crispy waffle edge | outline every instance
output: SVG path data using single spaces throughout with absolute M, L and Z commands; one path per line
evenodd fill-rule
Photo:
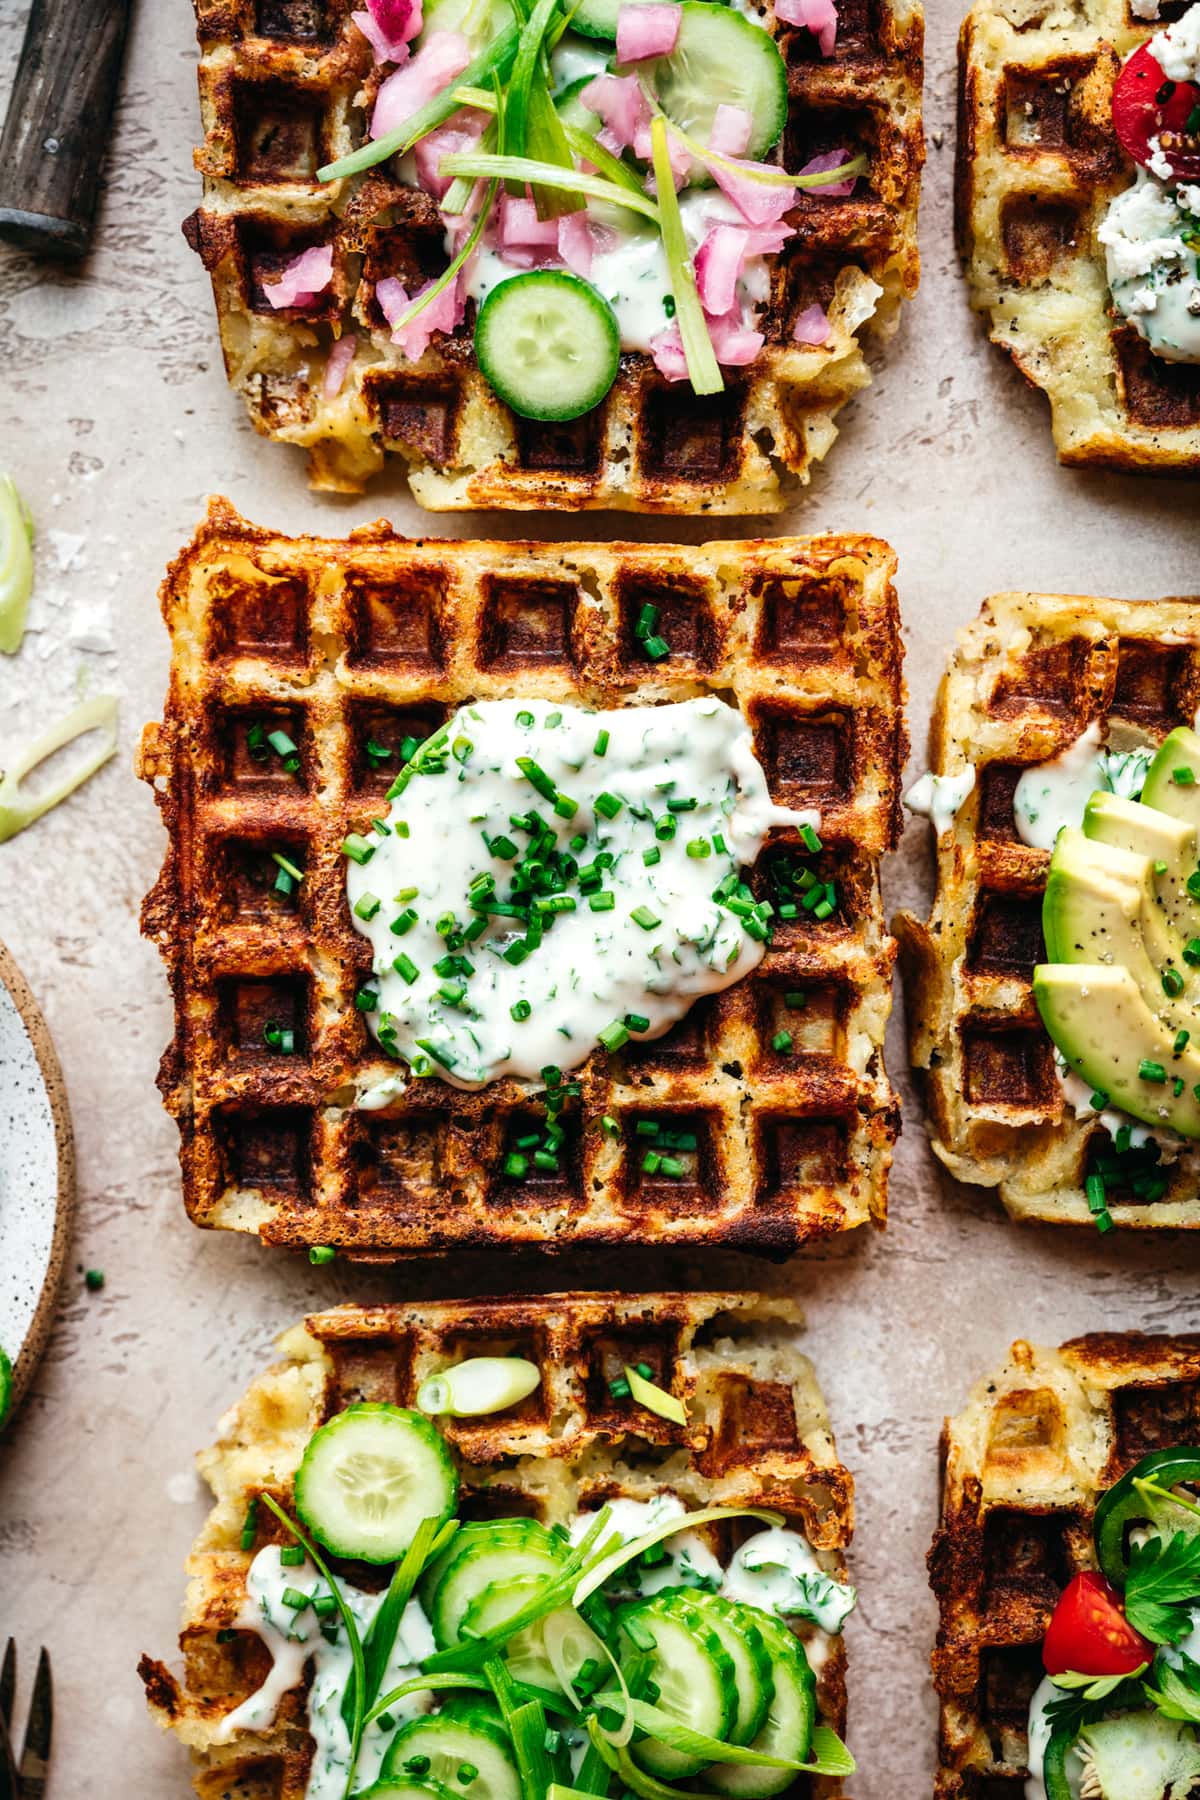
M 1112 314 L 1103 248 L 1095 236 L 1110 198 L 1131 184 L 1133 170 L 1114 137 L 1111 94 L 1124 57 L 1160 27 L 1131 17 L 1126 0 L 978 0 L 962 24 L 959 42 L 958 127 L 955 186 L 956 235 L 972 305 L 987 321 L 991 340 L 1008 354 L 1029 383 L 1047 394 L 1058 457 L 1065 464 L 1171 474 L 1200 472 L 1200 369 L 1152 356 L 1135 329 Z
M 1006 1364 L 975 1385 L 965 1410 L 947 1422 L 943 1431 L 940 1522 L 929 1556 L 930 1579 L 939 1607 L 939 1628 L 931 1665 L 941 1706 L 936 1800 L 1025 1800 L 1028 1701 L 1042 1677 L 1041 1643 L 1058 1596 L 1075 1573 L 1095 1566 L 1090 1526 L 1099 1495 L 1142 1457 L 1162 1447 L 1200 1441 L 1200 1337 L 1099 1333 L 1072 1339 L 1055 1350 L 1017 1341 Z
M 1088 1118 L 1076 1119 L 1062 1099 L 1050 1043 L 1032 997 L 1032 969 L 1043 953 L 1040 906 L 1050 856 L 1019 841 L 1013 824 L 1012 795 L 1021 767 L 1054 758 L 1096 720 L 1155 739 L 1194 719 L 1200 700 L 1200 602 L 1190 597 L 1137 601 L 1009 592 L 986 600 L 977 618 L 959 633 L 939 689 L 929 736 L 929 766 L 936 774 L 959 774 L 969 762 L 978 764 L 977 784 L 936 846 L 936 888 L 928 923 L 904 912 L 894 919 L 905 989 L 910 1062 L 923 1076 L 930 1144 L 940 1161 L 961 1181 L 995 1188 L 1008 1211 L 1016 1218 L 1092 1227 L 1084 1186 L 1091 1158 L 1108 1139 L 1105 1129 Z M 1110 1212 L 1119 1228 L 1200 1228 L 1200 1200 L 1191 1152 L 1170 1167 L 1170 1188 L 1160 1201 L 1140 1201 L 1129 1191 L 1110 1192 Z
M 353 1256 L 390 1258 L 483 1246 L 565 1247 L 610 1242 L 722 1244 L 780 1258 L 805 1240 L 882 1218 L 898 1108 L 881 1061 L 895 947 L 882 921 L 877 862 L 898 836 L 898 780 L 906 749 L 893 553 L 877 539 L 846 537 L 676 547 L 405 542 L 380 522 L 342 540 L 288 539 L 244 523 L 220 500 L 169 570 L 161 593 L 174 651 L 164 721 L 145 730 L 137 769 L 154 787 L 169 835 L 164 868 L 143 909 L 143 927 L 165 956 L 177 1023 L 159 1075 L 165 1102 L 179 1124 L 185 1204 L 196 1223 L 250 1231 L 277 1245 L 333 1244 Z M 530 1105 L 530 1090 L 509 1080 L 474 1096 L 430 1081 L 369 1118 L 344 1104 L 355 1074 L 389 1074 L 352 1004 L 371 952 L 348 918 L 340 842 L 379 808 L 379 796 L 357 790 L 352 734 L 398 717 L 431 725 L 462 698 L 530 691 L 595 704 L 683 697 L 712 689 L 747 701 L 788 804 L 821 804 L 825 844 L 817 870 L 836 876 L 844 907 L 819 929 L 810 916 L 779 934 L 758 975 L 694 1009 L 668 1038 L 611 1063 L 597 1052 L 583 1067 L 583 1118 L 665 1111 L 699 1120 L 702 1148 L 689 1187 L 641 1184 L 625 1142 L 597 1144 L 583 1131 L 565 1186 L 502 1188 L 494 1178 L 507 1130 Z M 238 731 L 256 709 L 290 725 L 305 751 L 304 792 L 226 780 L 240 753 Z M 245 916 L 233 851 L 282 844 L 308 860 L 302 913 Z M 806 990 L 813 1054 L 767 1057 L 760 1022 L 792 985 Z M 634 661 L 630 619 L 651 595 L 680 634 L 674 674 Z M 263 1058 L 253 1008 L 294 1004 L 306 1054 Z M 377 655 L 370 632 L 407 631 L 414 617 L 426 635 L 421 655 Z M 538 632 L 562 628 L 555 662 L 538 636 L 527 664 L 495 645 L 523 646 L 529 619 Z
M 260 1683 L 267 1653 L 250 1631 L 216 1642 L 237 1614 L 253 1552 L 283 1535 L 262 1507 L 254 1551 L 241 1550 L 241 1532 L 250 1499 L 266 1492 L 288 1507 L 292 1477 L 309 1434 L 330 1414 L 359 1399 L 409 1405 L 422 1379 L 467 1354 L 524 1354 L 539 1363 L 542 1387 L 502 1419 L 446 1421 L 443 1429 L 460 1463 L 467 1516 L 528 1509 L 549 1520 L 622 1493 L 640 1499 L 668 1487 L 689 1504 L 768 1505 L 805 1530 L 831 1573 L 845 1575 L 844 1552 L 854 1532 L 853 1481 L 838 1459 L 824 1403 L 810 1361 L 794 1347 L 803 1319 L 793 1303 L 741 1293 L 661 1293 L 637 1298 L 600 1293 L 363 1307 L 345 1306 L 311 1316 L 279 1339 L 281 1358 L 223 1418 L 218 1442 L 197 1460 L 216 1501 L 187 1561 L 189 1579 L 181 1638 L 183 1676 L 145 1655 L 138 1666 L 153 1716 L 190 1748 L 200 1800 L 303 1800 L 311 1756 L 301 1693 L 288 1695 L 272 1728 L 221 1745 L 213 1740 L 216 1723 Z M 635 1407 L 612 1400 L 607 1383 L 629 1361 L 649 1361 L 657 1381 L 689 1405 L 689 1425 L 680 1427 Z M 846 1710 L 845 1647 L 839 1637 L 817 1673 L 820 1717 L 844 1733 Z M 841 1782 L 808 1778 L 789 1791 L 790 1800 L 834 1800 Z M 363 1568 L 332 1561 L 334 1568 L 362 1581 Z
M 864 148 L 872 164 L 855 197 L 799 200 L 799 237 L 773 263 L 765 349 L 749 371 L 730 370 L 725 394 L 703 399 L 661 379 L 646 356 L 625 354 L 612 394 L 597 410 L 563 426 L 514 419 L 479 374 L 466 328 L 408 364 L 395 351 L 373 290 L 382 276 L 398 275 L 412 286 L 439 268 L 441 230 L 427 197 L 376 169 L 356 184 L 315 182 L 315 167 L 358 144 L 351 122 L 357 94 L 372 99 L 378 82 L 364 41 L 349 20 L 351 0 L 195 0 L 201 53 L 199 80 L 204 140 L 194 159 L 205 183 L 202 203 L 183 228 L 211 277 L 227 375 L 261 434 L 307 448 L 311 484 L 327 491 L 358 492 L 393 453 L 405 464 L 414 496 L 425 508 L 608 509 L 735 514 L 780 510 L 833 443 L 839 409 L 871 379 L 861 341 L 889 339 L 918 283 L 917 208 L 924 149 L 921 109 L 924 19 L 916 0 L 841 0 L 840 47 L 828 61 L 816 56 L 808 33 L 784 28 L 780 40 L 789 71 L 788 161 L 794 168 L 829 147 Z M 331 291 L 311 307 L 273 310 L 263 295 L 262 278 L 309 244 L 333 239 L 336 269 Z M 335 330 L 357 336 L 356 360 L 337 395 L 322 394 L 323 368 Z M 804 348 L 789 341 L 793 320 L 814 302 L 825 305 L 834 330 L 830 345 Z M 875 315 L 859 326 L 868 277 L 882 289 Z

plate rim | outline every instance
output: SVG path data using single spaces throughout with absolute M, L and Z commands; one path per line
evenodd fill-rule
M 0 939 L 0 982 L 6 989 L 29 1036 L 45 1088 L 54 1129 L 57 1156 L 55 1214 L 50 1251 L 40 1293 L 26 1335 L 13 1361 L 13 1388 L 8 1418 L 3 1429 L 10 1427 L 49 1339 L 67 1254 L 76 1195 L 76 1164 L 74 1138 L 65 1082 L 52 1036 L 27 980 L 6 944 Z

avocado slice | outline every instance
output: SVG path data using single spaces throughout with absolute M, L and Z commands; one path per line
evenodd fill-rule
M 1173 1031 L 1193 1023 L 1192 1010 L 1185 1001 L 1178 1005 L 1193 972 L 1183 960 L 1183 943 L 1170 926 L 1153 890 L 1152 862 L 1145 856 L 1094 841 L 1074 827 L 1061 831 L 1051 861 L 1043 907 L 1043 927 L 1049 961 L 1065 963 L 1119 964 L 1129 970 L 1152 1013 L 1163 1018 Z M 1176 992 L 1171 996 L 1162 983 L 1166 971 Z
M 1188 727 L 1180 727 L 1170 733 L 1163 741 L 1148 770 L 1141 797 L 1143 803 L 1200 828 L 1200 735 Z M 1175 771 L 1187 771 L 1193 779 L 1177 780 Z
M 1109 1098 L 1110 1103 L 1150 1126 L 1169 1128 L 1188 1138 L 1200 1138 L 1200 1102 L 1195 1091 L 1200 1085 L 1200 1024 L 1176 1053 L 1177 1033 L 1154 1016 L 1129 970 L 1117 964 L 1068 964 L 1057 962 L 1034 968 L 1033 995 L 1046 1029 L 1072 1069 Z M 1162 1081 L 1147 1079 L 1140 1071 L 1147 1064 L 1164 1072 Z
M 1186 882 L 1195 872 L 1200 861 L 1196 825 L 1141 802 L 1134 801 L 1103 791 L 1093 795 L 1085 811 L 1083 829 L 1088 838 L 1150 859 L 1154 894 L 1167 922 L 1183 944 L 1200 935 L 1200 905 L 1188 892 Z
M 1078 1749 L 1086 1757 L 1103 1800 L 1186 1800 L 1200 1776 L 1200 1747 L 1193 1729 L 1188 1724 L 1168 1719 L 1156 1711 L 1148 1710 L 1129 1713 L 1087 1725 L 1081 1732 Z

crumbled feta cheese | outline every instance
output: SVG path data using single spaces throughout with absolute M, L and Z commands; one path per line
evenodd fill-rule
M 1190 301 L 1200 280 L 1200 257 L 1195 246 L 1190 203 L 1195 191 L 1188 188 L 1186 202 L 1144 168 L 1139 168 L 1135 183 L 1112 200 L 1096 235 L 1106 254 L 1107 275 L 1116 310 L 1133 324 L 1155 354 L 1173 362 L 1200 363 L 1200 320 Z
M 1172 164 L 1162 148 L 1160 138 L 1156 136 L 1149 139 L 1148 144 L 1150 155 L 1147 166 L 1162 182 L 1170 182 L 1173 175 Z
M 1169 80 L 1183 82 L 1200 80 L 1200 6 L 1194 5 L 1175 22 L 1149 40 L 1149 49 Z

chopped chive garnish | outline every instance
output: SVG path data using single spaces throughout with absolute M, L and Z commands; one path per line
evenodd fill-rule
M 642 930 L 649 931 L 655 929 L 661 924 L 661 919 L 656 915 L 643 903 L 631 910 L 630 917 Z
M 1181 1054 L 1183 1050 L 1187 1045 L 1190 1039 L 1190 1032 L 1186 1029 L 1180 1029 L 1177 1033 L 1173 1045 L 1173 1054 L 1177 1056 Z
M 365 984 L 357 990 L 355 997 L 355 1004 L 357 1009 L 364 1012 L 371 1012 L 377 1009 L 379 1001 L 379 994 L 377 990 Z
M 283 1026 L 273 1020 L 268 1020 L 263 1028 L 263 1038 L 265 1043 L 280 1054 L 289 1055 L 295 1052 L 295 1036 L 294 1029 Z
M 615 895 L 612 890 L 603 890 L 588 895 L 588 905 L 592 912 L 605 912 L 615 909 Z
M 678 827 L 675 818 L 668 815 L 657 820 L 655 824 L 655 834 L 657 839 L 662 840 L 674 839 Z
M 724 836 L 719 832 L 714 832 L 712 839 L 714 849 L 720 854 L 728 854 L 728 847 Z
M 102 1290 L 105 1285 L 105 1275 L 103 1269 L 91 1268 L 85 1272 L 84 1278 L 85 1288 L 90 1292 L 96 1292 Z
M 643 1156 L 641 1166 L 643 1172 L 652 1175 L 659 1173 L 663 1159 L 661 1153 L 653 1150 L 647 1150 Z
M 667 802 L 668 811 L 673 814 L 696 810 L 698 802 L 694 797 L 668 797 Z
M 660 1134 L 660 1127 L 658 1123 L 652 1120 L 643 1119 L 638 1121 L 635 1126 L 635 1136 L 657 1139 Z
M 385 762 L 391 759 L 395 753 L 393 749 L 377 741 L 373 737 L 369 737 L 365 745 L 365 753 L 371 768 L 378 768 Z
M 293 1611 L 302 1611 L 309 1606 L 311 1598 L 309 1594 L 288 1585 L 283 1590 L 280 1597 L 283 1604 Z
M 381 909 L 382 902 L 378 896 L 369 891 L 365 891 L 356 903 L 353 909 L 356 916 L 366 921 L 373 919 Z
M 806 823 L 800 829 L 800 836 L 807 849 L 815 854 L 823 848 L 822 841 L 817 832 L 811 825 Z
M 406 935 L 418 921 L 418 915 L 411 907 L 406 909 L 395 918 L 390 927 L 392 933 L 399 936 Z
M 775 1034 L 771 1041 L 773 1050 L 781 1054 L 787 1054 L 791 1052 L 793 1045 L 793 1037 L 791 1031 L 781 1030 Z
M 1090 1097 L 1090 1104 L 1093 1110 L 1098 1112 L 1104 1110 L 1107 1106 L 1109 1102 L 1109 1096 L 1101 1090 L 1095 1090 Z
M 1155 861 L 1153 865 L 1154 872 L 1157 876 L 1161 876 L 1167 873 L 1168 865 L 1166 862 L 1160 859 Z
M 281 1566 L 289 1567 L 302 1566 L 305 1561 L 305 1553 L 302 1546 L 298 1544 L 289 1544 L 280 1548 L 279 1559 Z
M 420 972 L 418 967 L 406 953 L 402 952 L 393 961 L 393 968 L 410 986 L 417 980 Z
M 1090 1211 L 1094 1213 L 1104 1209 L 1107 1204 L 1107 1192 L 1104 1178 L 1098 1173 L 1091 1173 L 1085 1179 L 1085 1192 Z
M 608 820 L 614 819 L 622 809 L 623 802 L 616 796 L 606 791 L 602 791 L 594 800 L 594 810 L 604 818 Z
M 686 848 L 686 854 L 692 859 L 703 859 L 709 857 L 711 853 L 711 843 L 706 837 L 698 837 L 688 841 Z
M 601 1130 L 610 1137 L 619 1136 L 620 1128 L 618 1122 L 612 1115 L 606 1114 L 601 1117 L 600 1124 Z
M 555 795 L 553 803 L 553 809 L 556 815 L 563 818 L 573 818 L 579 807 L 579 802 L 560 792 Z
M 660 614 L 659 608 L 651 603 L 644 603 L 640 608 L 638 618 L 634 627 L 634 637 L 642 642 L 656 632 Z
M 650 1027 L 650 1021 L 647 1016 L 633 1013 L 627 1013 L 624 1018 L 624 1022 L 629 1031 L 635 1033 L 646 1033 Z
M 425 1776 L 429 1771 L 431 1766 L 431 1757 L 424 1754 L 415 1754 L 404 1761 L 402 1767 L 405 1772 L 415 1777 Z
M 601 729 L 598 734 L 593 747 L 593 754 L 598 757 L 602 757 L 606 755 L 610 740 L 610 732 L 606 729 Z
M 487 841 L 489 852 L 497 859 L 506 861 L 515 860 L 520 853 L 517 844 L 505 834 L 499 834 Z
M 396 904 L 404 905 L 419 895 L 419 888 L 415 886 L 408 886 L 397 891 L 393 898 Z
M 418 1047 L 437 1063 L 448 1070 L 453 1068 L 457 1060 L 452 1051 L 445 1047 L 437 1045 L 434 1040 L 426 1038 L 417 1038 L 415 1041 Z
M 469 1762 L 464 1762 L 457 1768 L 457 1780 L 463 1785 L 468 1785 L 478 1778 L 479 1770 L 477 1766 Z
M 622 1375 L 609 1381 L 608 1386 L 611 1397 L 615 1399 L 629 1399 L 631 1392 L 630 1385 Z
M 614 1021 L 598 1032 L 598 1039 L 605 1049 L 611 1052 L 615 1052 L 624 1046 L 629 1040 L 629 1032 L 622 1021 Z
M 1183 950 L 1183 957 L 1185 962 L 1192 966 L 1200 966 L 1200 937 L 1188 941 Z
M 662 853 L 657 844 L 649 846 L 642 851 L 642 859 L 645 866 L 652 866 L 660 862 Z
M 287 732 L 281 729 L 276 729 L 267 734 L 267 741 L 271 748 L 282 758 L 287 759 L 297 755 L 297 746 Z
M 678 1179 L 686 1173 L 686 1164 L 679 1158 L 665 1154 L 660 1160 L 659 1173 L 674 1179 Z
M 299 883 L 303 881 L 303 873 L 297 866 L 281 853 L 272 851 L 272 859 L 287 876 L 294 882 Z
M 362 866 L 368 863 L 375 852 L 376 846 L 372 844 L 363 836 L 357 833 L 349 833 L 341 844 L 341 852 Z
M 444 1004 L 454 1007 L 460 1006 L 466 996 L 466 985 L 461 982 L 448 982 L 440 985 L 436 991 L 438 998 L 442 1000 Z
M 522 1022 L 530 1017 L 532 1012 L 532 1005 L 528 999 L 523 998 L 515 1002 L 510 1009 L 510 1017 L 517 1022 Z
M 806 996 L 804 992 L 797 990 L 788 990 L 784 996 L 785 1006 L 790 1010 L 800 1010 L 806 1006 Z
M 517 724 L 526 729 L 532 728 L 535 722 L 534 714 L 527 710 L 520 710 L 515 716 Z
M 1175 784 L 1185 786 L 1195 784 L 1195 775 L 1191 768 L 1186 766 L 1175 767 L 1172 773 L 1172 779 Z
M 533 758 L 523 756 L 516 759 L 517 767 L 538 793 L 551 802 L 556 799 L 557 789 L 553 781 Z
M 670 653 L 670 647 L 665 639 L 657 635 L 651 635 L 643 640 L 643 648 L 647 656 L 654 661 L 664 660 Z
M 250 1501 L 243 1522 L 240 1541 L 242 1550 L 247 1551 L 253 1548 L 257 1537 L 257 1518 L 259 1502 L 256 1497 Z
M 1161 984 L 1165 993 L 1169 996 L 1173 997 L 1177 996 L 1183 991 L 1184 981 L 1178 970 L 1172 967 L 1168 967 L 1162 971 Z
M 1138 1073 L 1140 1079 L 1156 1084 L 1165 1083 L 1166 1079 L 1166 1072 L 1162 1064 L 1148 1059 L 1142 1059 L 1139 1064 Z
M 529 1167 L 527 1157 L 516 1151 L 508 1153 L 505 1157 L 502 1166 L 504 1174 L 511 1179 L 522 1180 L 526 1175 Z
M 1173 1083 L 1173 1094 L 1175 1098 L 1179 1098 L 1183 1094 L 1185 1083 L 1181 1077 L 1175 1077 Z

